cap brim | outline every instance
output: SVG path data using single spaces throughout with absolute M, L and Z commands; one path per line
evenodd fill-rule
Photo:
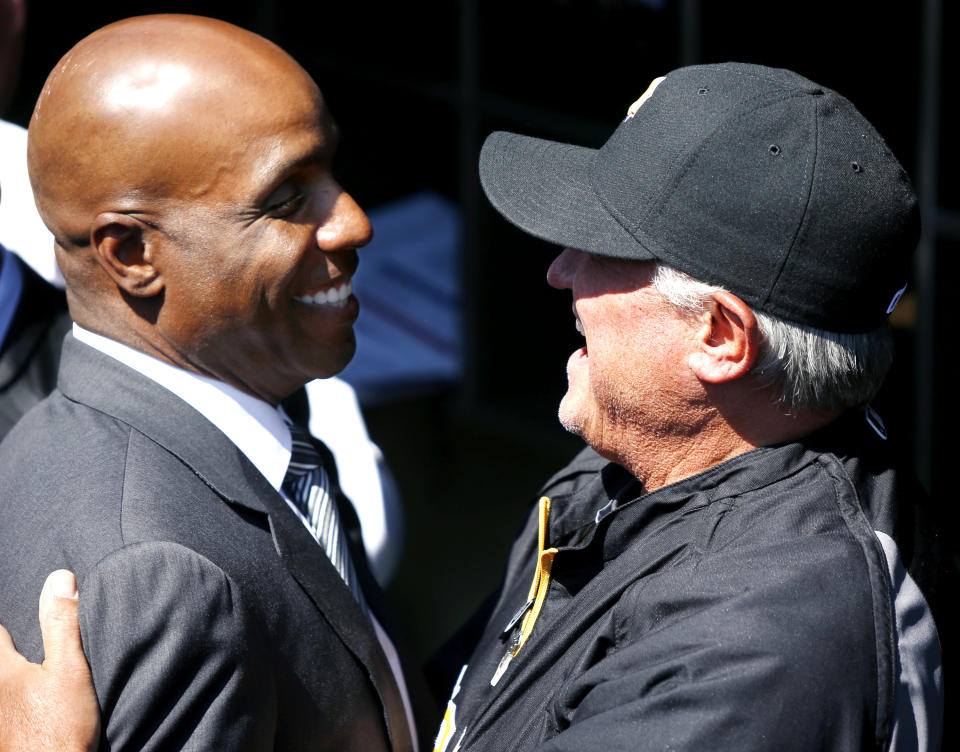
M 494 132 L 486 140 L 480 153 L 479 170 L 482 187 L 491 203 L 504 218 L 529 234 L 555 244 L 602 255 L 642 260 L 654 258 L 610 213 L 598 197 L 589 180 L 590 164 L 597 151 L 592 149 L 504 132 Z

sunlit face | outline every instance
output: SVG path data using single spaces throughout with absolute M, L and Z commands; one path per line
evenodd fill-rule
M 551 264 L 547 278 L 552 287 L 571 290 L 577 329 L 585 336 L 586 344 L 571 355 L 567 363 L 568 389 L 560 404 L 559 419 L 566 429 L 584 438 L 593 448 L 606 457 L 623 462 L 640 443 L 676 426 L 691 376 L 687 363 L 693 328 L 651 285 L 654 263 L 622 260 L 566 249 Z
M 338 135 L 314 85 L 295 81 L 248 104 L 225 120 L 222 113 L 212 119 L 196 161 L 181 166 L 176 192 L 161 215 L 161 229 L 170 242 L 163 251 L 164 300 L 157 322 L 158 329 L 184 365 L 234 385 L 274 403 L 311 379 L 334 375 L 344 368 L 355 352 L 354 326 L 359 306 L 352 294 L 351 279 L 358 265 L 357 249 L 370 241 L 373 232 L 362 210 L 334 179 L 330 170 Z

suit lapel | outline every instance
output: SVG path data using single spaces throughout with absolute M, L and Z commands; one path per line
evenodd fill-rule
M 67 335 L 65 341 L 58 388 L 68 399 L 88 405 L 127 423 L 175 455 L 224 501 L 267 515 L 276 549 L 282 562 L 345 645 L 364 666 L 379 695 L 394 751 L 406 752 L 411 748 L 405 713 L 393 675 L 371 625 L 321 547 L 273 487 L 225 435 L 189 405 L 143 375 Z M 363 578 L 364 592 L 378 599 L 380 590 Z M 366 559 L 351 548 L 356 562 Z M 338 503 L 342 497 L 334 474 Z M 320 445 L 327 458 L 330 452 Z

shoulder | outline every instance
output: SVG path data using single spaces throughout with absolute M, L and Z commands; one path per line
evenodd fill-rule
M 0 541 L 16 539 L 33 541 L 33 547 L 21 555 L 32 561 L 43 557 L 43 542 L 61 536 L 67 544 L 72 535 L 76 540 L 66 550 L 91 543 L 77 534 L 102 526 L 106 515 L 118 511 L 123 482 L 130 431 L 129 427 L 97 412 L 68 402 L 55 392 L 25 415 L 0 444 L 0 487 L 2 491 L 5 524 L 0 531 Z M 0 555 L 0 562 L 9 558 L 9 549 Z
M 109 553 L 133 539 L 164 537 L 166 530 L 184 516 L 201 496 L 213 494 L 179 460 L 129 425 L 109 415 L 68 400 L 56 392 L 25 415 L 0 445 L 0 496 L 3 506 L 3 523 L 0 527 L 0 578 L 5 584 L 0 603 L 9 595 L 12 608 L 20 601 L 34 600 L 46 573 L 58 567 L 68 567 L 80 575 Z
M 708 686 L 722 687 L 738 703 L 765 712 L 791 706 L 797 731 L 807 747 L 819 746 L 825 718 L 834 718 L 835 731 L 855 746 L 861 730 L 880 740 L 888 723 L 896 661 L 891 590 L 885 557 L 842 462 L 829 453 L 808 455 L 789 472 L 728 497 L 716 498 L 688 515 L 689 527 L 674 519 L 695 551 L 676 566 L 662 568 L 656 575 L 636 580 L 615 607 L 615 627 L 621 660 L 634 661 L 665 690 L 685 684 L 693 694 Z M 732 709 L 721 702 L 714 708 L 720 715 Z
M 65 398 L 59 391 L 54 391 L 50 396 L 25 415 L 0 445 L 0 477 L 9 479 L 4 482 L 12 497 L 22 494 L 30 496 L 55 491 L 54 496 L 68 495 L 79 502 L 88 496 L 101 504 L 104 498 L 101 491 L 106 488 L 115 488 L 121 483 L 128 456 L 131 437 L 137 434 L 137 430 L 113 416 Z M 44 479 L 56 481 L 52 490 Z

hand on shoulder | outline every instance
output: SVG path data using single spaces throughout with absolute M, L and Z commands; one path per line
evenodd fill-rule
M 89 669 L 82 649 L 78 619 L 78 602 L 76 580 L 71 572 L 59 570 L 48 576 L 41 594 L 39 611 L 45 658 L 42 664 L 32 664 L 18 653 L 8 632 L 0 625 L 0 752 L 95 752 L 99 742 L 99 710 Z

